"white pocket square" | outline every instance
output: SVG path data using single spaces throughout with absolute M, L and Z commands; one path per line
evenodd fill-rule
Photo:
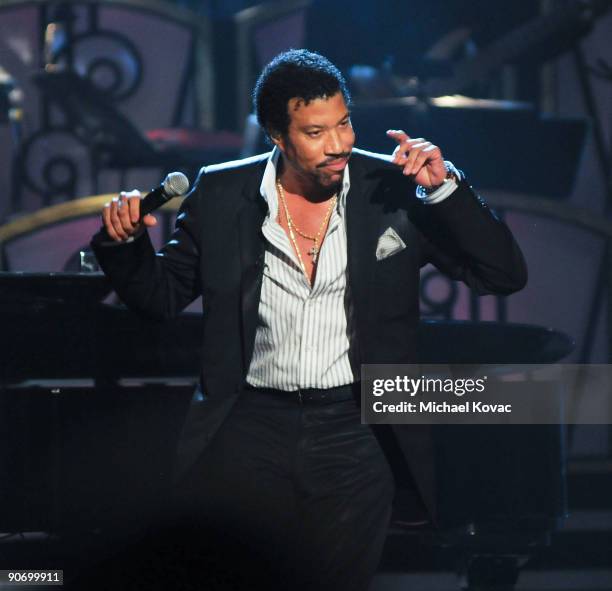
M 393 228 L 390 227 L 379 237 L 376 250 L 376 259 L 379 261 L 397 253 L 406 248 L 405 244 L 401 238 Z

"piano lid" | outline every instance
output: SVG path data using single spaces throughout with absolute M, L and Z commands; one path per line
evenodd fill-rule
M 111 285 L 103 273 L 87 273 L 37 272 L 0 272 L 0 301 L 4 305 L 7 300 L 17 302 L 21 306 L 26 305 L 30 301 L 48 301 L 69 302 L 88 304 L 99 302 L 111 292 Z

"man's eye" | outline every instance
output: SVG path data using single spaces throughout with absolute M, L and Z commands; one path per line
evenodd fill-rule
M 340 123 L 341 128 L 342 127 L 346 127 L 350 125 L 350 120 L 348 119 Z
M 310 131 L 312 132 L 307 132 L 308 136 L 311 137 L 317 137 L 319 136 L 321 132 L 319 131 Z

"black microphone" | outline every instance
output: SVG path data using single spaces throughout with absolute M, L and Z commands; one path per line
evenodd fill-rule
M 157 209 L 172 198 L 177 196 L 184 195 L 189 189 L 189 181 L 183 173 L 179 172 L 170 172 L 161 184 L 150 192 L 141 200 L 140 207 L 140 221 L 146 215 Z

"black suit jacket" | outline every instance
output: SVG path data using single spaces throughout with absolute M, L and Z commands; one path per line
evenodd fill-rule
M 146 232 L 131 243 L 102 247 L 100 234 L 91 242 L 101 265 L 122 300 L 133 309 L 156 318 L 172 318 L 201 293 L 203 299 L 201 385 L 206 401 L 192 403 L 178 448 L 178 477 L 194 463 L 233 405 L 246 376 L 253 350 L 263 269 L 265 243 L 261 228 L 268 209 L 259 191 L 268 153 L 245 160 L 203 168 L 193 190 L 184 200 L 177 217 L 175 234 L 156 256 Z M 510 294 L 526 284 L 526 267 L 521 253 L 508 228 L 500 222 L 464 180 L 451 196 L 437 205 L 425 205 L 416 198 L 414 184 L 386 157 L 355 149 L 350 161 L 351 186 L 346 201 L 348 256 L 348 280 L 353 294 L 361 363 L 414 363 L 417 359 L 417 329 L 419 321 L 419 269 L 429 261 L 453 279 L 461 280 L 481 294 Z M 435 514 L 431 440 L 425 427 L 392 426 L 429 512 Z M 375 255 L 378 238 L 392 226 L 407 246 L 402 251 L 378 262 Z

